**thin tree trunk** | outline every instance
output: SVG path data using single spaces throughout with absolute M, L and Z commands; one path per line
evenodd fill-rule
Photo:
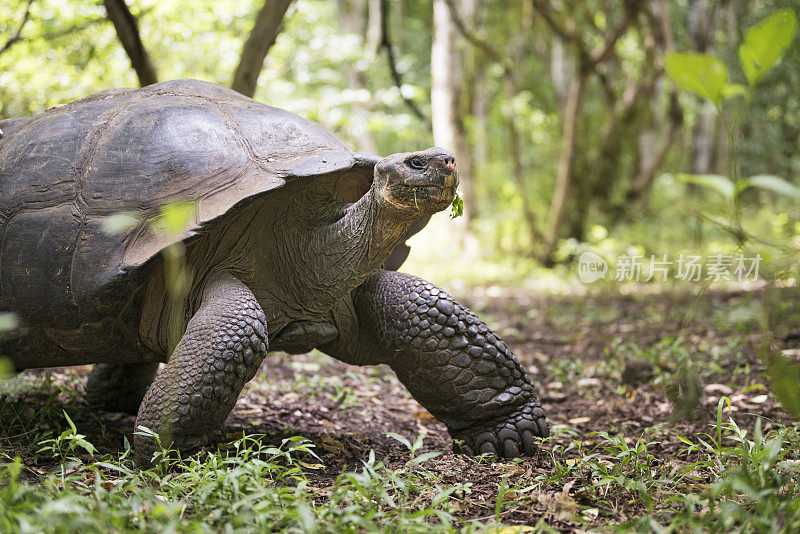
M 567 197 L 573 177 L 574 159 L 577 142 L 577 133 L 583 101 L 584 91 L 589 74 L 585 68 L 581 68 L 570 84 L 565 105 L 564 120 L 560 153 L 557 166 L 556 183 L 549 213 L 545 236 L 545 249 L 541 259 L 547 266 L 552 264 L 552 256 L 556 246 L 564 217 L 567 204 Z
M 367 51 L 367 56 L 372 62 L 376 59 L 379 53 L 381 44 L 381 0 L 368 0 L 368 9 L 366 35 L 365 47 Z M 397 20 L 403 20 L 398 18 Z
M 463 123 L 459 117 L 458 100 L 462 74 L 459 69 L 460 61 L 456 47 L 457 34 L 454 21 L 446 0 L 433 0 L 433 41 L 431 49 L 431 81 L 432 129 L 435 144 L 454 153 L 459 171 L 462 191 L 472 188 L 472 163 L 467 145 Z M 469 221 L 472 207 L 465 203 L 465 220 Z
M 521 198 L 523 214 L 529 235 L 531 249 L 543 240 L 537 229 L 537 224 L 532 202 L 528 193 L 528 188 L 526 182 L 526 174 L 522 161 L 520 137 L 513 112 L 509 112 L 506 120 L 509 133 L 510 151 L 513 167 L 513 174 Z M 511 100 L 518 92 L 511 72 L 506 72 L 503 82 L 506 98 Z
M 473 96 L 471 100 L 471 112 L 473 119 L 471 125 L 471 139 L 472 143 L 471 156 L 473 164 L 472 175 L 473 179 L 463 188 L 465 204 L 471 205 L 472 209 L 468 214 L 471 218 L 468 225 L 481 213 L 482 206 L 478 198 L 477 189 L 478 180 L 485 180 L 488 172 L 487 165 L 489 158 L 488 118 L 490 98 L 488 92 L 486 76 L 483 63 L 476 58 L 472 78 L 472 86 Z
M 617 220 L 633 211 L 629 205 L 635 204 L 638 209 L 642 209 L 647 203 L 657 171 L 664 159 L 675 138 L 683 122 L 683 113 L 680 107 L 674 86 L 662 79 L 657 93 L 667 92 L 668 106 L 660 120 L 661 125 L 661 137 L 657 139 L 655 129 L 646 131 L 644 135 L 652 133 L 650 146 L 639 145 L 639 151 L 641 155 L 637 171 L 625 196 L 625 210 L 611 210 L 617 212 Z M 667 0 L 660 0 L 652 5 L 652 11 L 656 21 L 653 26 L 653 33 L 657 50 L 664 52 L 672 52 L 674 48 L 674 39 Z M 663 56 L 656 55 L 653 62 L 658 69 L 663 68 Z M 661 98 L 653 98 L 654 115 L 658 115 L 657 105 Z
M 129 10 L 124 0 L 104 0 L 107 16 L 114 26 L 118 37 L 131 62 L 132 67 L 136 73 L 141 87 L 158 82 L 156 70 L 141 40 L 136 19 Z
M 693 134 L 692 164 L 691 165 L 692 173 L 697 174 L 707 174 L 711 171 L 712 167 L 715 140 L 716 122 L 717 118 L 713 105 L 709 103 L 703 103 Z
M 484 165 L 488 160 L 489 152 L 488 131 L 489 99 L 486 76 L 483 64 L 477 64 L 473 80 L 474 88 L 473 87 L 474 95 L 472 101 L 471 112 L 473 116 L 473 153 L 476 172 L 481 173 L 486 170 Z
M 380 47 L 386 50 L 389 69 L 396 86 L 400 92 L 400 96 L 411 112 L 419 118 L 423 123 L 426 129 L 432 128 L 430 121 L 415 102 L 404 94 L 402 90 L 403 86 L 402 76 L 397 67 L 396 56 L 392 40 L 390 24 L 389 25 L 391 8 L 388 0 L 380 0 L 381 3 L 380 8 L 381 33 Z
M 568 196 L 575 172 L 575 156 L 577 144 L 577 134 L 584 97 L 585 88 L 590 75 L 598 73 L 597 67 L 614 54 L 614 47 L 620 37 L 625 33 L 645 2 L 641 0 L 625 2 L 623 18 L 607 35 L 601 44 L 589 50 L 581 38 L 574 30 L 574 20 L 568 19 L 563 26 L 555 18 L 550 2 L 543 0 L 532 0 L 532 6 L 557 36 L 578 48 L 578 66 L 576 74 L 570 82 L 565 105 L 561 148 L 557 168 L 555 189 L 550 208 L 545 235 L 545 246 L 541 259 L 546 266 L 553 266 L 553 256 L 561 230 L 567 206 Z
M 243 46 L 240 61 L 234 74 L 231 88 L 244 95 L 250 97 L 254 96 L 259 75 L 268 52 L 282 28 L 282 24 L 286 11 L 293 0 L 266 0 L 256 18 L 253 28 Z
M 691 170 L 696 174 L 707 174 L 711 172 L 714 161 L 714 149 L 717 124 L 717 117 L 714 107 L 710 103 L 704 102 L 693 133 Z M 690 0 L 688 4 L 689 12 L 689 22 L 688 33 L 697 51 L 710 53 L 714 50 L 715 44 L 716 18 L 716 3 L 712 0 Z
M 651 190 L 656 173 L 668 150 L 672 143 L 676 127 L 675 122 L 669 121 L 667 127 L 658 141 L 653 140 L 652 154 L 648 161 L 644 163 L 632 180 L 632 186 L 627 196 L 627 200 L 632 201 L 637 201 L 640 205 L 645 203 Z
M 345 32 L 356 34 L 362 37 L 365 41 L 366 23 L 365 18 L 367 6 L 365 0 L 337 0 L 337 6 L 340 25 Z M 350 125 L 356 138 L 357 150 L 362 152 L 377 153 L 377 145 L 369 129 L 368 118 L 368 111 L 363 103 L 355 100 L 351 105 L 352 118 Z M 367 87 L 362 73 L 357 70 L 353 64 L 347 64 L 347 74 L 348 87 L 359 92 Z
M 563 40 L 556 35 L 553 35 L 550 50 L 550 75 L 559 97 L 559 102 L 562 107 L 565 104 L 568 91 L 574 71 L 573 63 L 567 53 L 566 47 Z
M 528 190 L 527 173 L 522 159 L 523 143 L 518 129 L 516 111 L 509 108 L 506 118 L 509 134 L 511 157 L 513 165 L 514 177 L 522 203 L 523 214 L 529 235 L 531 253 L 542 243 L 543 238 L 538 229 L 534 206 Z M 511 63 L 504 66 L 503 85 L 506 101 L 511 103 L 519 92 L 519 85 L 521 80 L 520 71 L 511 66 L 523 64 L 525 57 L 525 43 L 532 35 L 532 27 L 533 17 L 528 14 L 522 16 L 522 30 L 517 37 L 510 43 L 509 54 Z
M 475 152 L 476 138 L 476 133 L 485 139 L 485 132 L 477 133 L 478 125 L 473 121 L 471 131 L 472 135 L 470 139 L 461 114 L 457 112 L 457 118 L 461 132 L 460 139 L 464 144 L 459 150 L 467 155 L 465 160 L 468 168 L 464 171 L 465 180 L 462 175 L 461 187 L 464 203 L 471 208 L 465 211 L 466 224 L 470 227 L 478 216 L 480 211 L 475 190 L 476 174 L 476 161 L 482 161 Z M 463 52 L 464 58 L 462 62 L 467 68 L 462 75 L 462 83 L 463 89 L 460 109 L 470 114 L 474 111 L 476 100 L 486 100 L 485 76 L 476 51 L 472 46 Z M 483 5 L 481 0 L 463 0 L 462 5 L 464 18 L 470 21 L 473 28 L 478 28 L 481 23 Z M 472 150 L 469 144 L 468 140 L 472 140 Z M 448 5 L 452 16 L 452 6 Z

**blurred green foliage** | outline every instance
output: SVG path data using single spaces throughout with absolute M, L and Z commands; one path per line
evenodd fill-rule
M 336 2 L 300 0 L 289 7 L 284 28 L 270 52 L 259 81 L 256 99 L 320 122 L 350 141 L 361 128 L 374 132 L 382 152 L 398 151 L 431 144 L 430 134 L 423 131 L 403 106 L 397 89 L 392 86 L 385 61 L 366 58 L 363 36 L 343 32 L 337 23 Z M 138 82 L 111 23 L 106 20 L 102 1 L 38 0 L 32 4 L 29 22 L 23 27 L 22 38 L 0 56 L 0 118 L 38 113 L 52 106 L 75 100 L 100 90 L 115 87 L 135 87 Z M 194 78 L 229 86 L 242 46 L 262 1 L 185 2 L 129 1 L 131 12 L 137 17 L 142 40 L 152 58 L 161 79 Z M 431 33 L 422 20 L 410 18 L 407 25 L 417 33 L 428 34 L 420 41 L 408 39 L 407 48 L 419 45 L 418 53 L 404 55 L 400 63 L 408 85 L 402 89 L 423 102 L 427 90 L 428 53 L 422 53 Z M 0 45 L 18 29 L 27 0 L 10 0 L 0 5 Z M 348 90 L 346 75 L 350 65 L 377 81 L 372 89 Z M 370 112 L 367 124 L 353 124 L 349 119 L 352 104 L 369 102 Z M 410 8 L 410 15 L 425 7 Z
M 637 250 L 643 254 L 710 253 L 726 246 L 727 234 L 693 215 L 719 203 L 716 195 L 681 181 L 679 173 L 695 173 L 692 160 L 706 108 L 702 100 L 682 91 L 677 94 L 677 110 L 670 108 L 670 86 L 662 65 L 669 41 L 675 51 L 697 50 L 696 19 L 691 3 L 649 1 L 616 43 L 611 58 L 588 83 L 577 136 L 576 179 L 569 193 L 569 207 L 555 259 L 568 262 L 586 246 L 611 255 Z M 562 145 L 563 97 L 556 66 L 573 77 L 580 57 L 568 42 L 563 42 L 563 64 L 556 62 L 556 35 L 528 0 L 480 0 L 476 17 L 462 17 L 469 29 L 511 61 L 516 91 L 504 90 L 504 65 L 498 63 L 456 33 L 463 82 L 459 94 L 459 107 L 473 161 L 475 198 L 470 229 L 480 245 L 480 258 L 514 264 L 513 271 L 524 278 L 539 273 L 530 253 L 538 243 L 526 227 L 526 206 L 538 226 L 545 223 L 553 194 L 558 156 Z M 386 1 L 390 14 L 388 30 L 404 85 L 395 87 L 384 52 L 375 45 L 376 24 L 367 11 L 367 2 L 298 0 L 288 10 L 282 30 L 266 59 L 255 98 L 324 124 L 358 150 L 368 135 L 380 154 L 418 149 L 433 144 L 432 132 L 405 105 L 400 94 L 411 99 L 430 117 L 432 0 Z M 703 37 L 719 63 L 699 70 L 706 78 L 722 64 L 724 85 L 713 90 L 727 97 L 760 78 L 761 91 L 751 91 L 748 105 L 731 110 L 739 125 L 735 155 L 727 148 L 720 117 L 712 116 L 711 168 L 702 174 L 726 174 L 728 157 L 737 156 L 743 176 L 772 175 L 797 186 L 800 170 L 800 49 L 796 39 L 774 41 L 770 24 L 744 38 L 746 31 L 780 9 L 789 9 L 775 27 L 790 27 L 799 0 L 761 0 L 729 3 L 701 15 L 712 20 Z M 137 85 L 137 79 L 100 1 L 34 0 L 20 39 L 0 55 L 0 118 L 32 114 L 106 88 Z M 128 4 L 161 80 L 189 77 L 229 85 L 244 41 L 263 2 L 256 0 L 206 2 L 131 0 Z M 800 243 L 800 211 L 794 198 L 783 198 L 762 187 L 741 191 L 742 217 L 749 233 L 764 233 L 790 249 Z M 553 15 L 589 47 L 599 44 L 620 19 L 621 4 L 604 0 L 576 4 L 549 3 Z M 630 200 L 635 175 L 653 151 L 652 140 L 663 134 L 674 110 L 680 118 L 651 184 Z M 8 0 L 0 5 L 0 47 L 18 30 L 28 0 Z M 458 251 L 425 250 L 438 235 L 429 230 L 412 253 L 411 264 L 448 259 Z M 509 141 L 509 120 L 513 119 L 519 139 L 519 164 L 528 199 L 522 196 Z M 342 6 L 360 6 L 361 30 L 344 30 Z M 619 111 L 638 83 L 642 88 L 626 113 Z M 659 14 L 660 4 L 667 6 L 668 39 Z M 748 66 L 727 71 L 723 65 L 739 64 L 740 55 Z M 783 253 L 766 251 L 767 263 Z M 127 221 L 109 221 L 114 228 Z

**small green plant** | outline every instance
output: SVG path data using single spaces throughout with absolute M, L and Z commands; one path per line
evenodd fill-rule
M 67 413 L 63 411 L 64 418 L 68 424 L 68 428 L 63 431 L 56 437 L 44 440 L 40 442 L 41 447 L 38 452 L 40 453 L 45 452 L 59 457 L 62 461 L 68 459 L 74 459 L 79 449 L 90 456 L 94 456 L 97 450 L 86 438 L 86 436 L 77 432 L 76 426 Z
M 411 458 L 409 465 L 414 466 L 421 465 L 433 458 L 440 456 L 443 452 L 439 451 L 432 451 L 417 455 L 417 453 L 423 445 L 425 433 L 420 433 L 413 443 L 404 437 L 398 434 L 389 432 L 389 433 L 384 434 L 399 442 L 405 446 L 409 450 Z
M 0 337 L 3 331 L 7 331 L 16 328 L 18 323 L 16 315 L 14 313 L 6 312 L 2 312 L 0 315 Z M 0 357 L 0 381 L 10 377 L 14 375 L 14 366 L 8 358 Z
M 715 532 L 743 531 L 752 532 L 796 532 L 800 526 L 800 439 L 796 428 L 776 425 L 768 432 L 764 432 L 761 417 L 757 419 L 750 440 L 747 430 L 741 428 L 731 416 L 725 421 L 723 415 L 725 407 L 731 409 L 731 401 L 725 396 L 718 401 L 715 421 L 712 425 L 712 432 L 703 434 L 694 440 L 680 437 L 687 446 L 683 453 L 699 460 L 681 469 L 684 474 L 690 475 L 694 472 L 710 471 L 715 478 L 705 491 L 684 501 L 685 508 L 674 520 L 673 525 L 689 525 Z
M 699 53 L 669 53 L 665 61 L 665 69 L 674 82 L 680 87 L 707 99 L 716 107 L 720 114 L 726 131 L 729 147 L 729 166 L 730 176 L 679 174 L 678 178 L 716 192 L 722 196 L 728 207 L 728 220 L 720 222 L 709 219 L 734 235 L 740 247 L 744 244 L 747 234 L 742 228 L 741 209 L 742 193 L 751 188 L 761 188 L 789 198 L 800 199 L 800 188 L 778 176 L 762 175 L 742 178 L 736 143 L 739 121 L 737 115 L 729 110 L 728 101 L 742 97 L 749 103 L 757 84 L 778 61 L 791 44 L 797 30 L 797 19 L 793 10 L 787 8 L 777 11 L 748 30 L 739 49 L 740 64 L 748 85 L 729 83 L 729 70 L 721 60 L 711 55 Z

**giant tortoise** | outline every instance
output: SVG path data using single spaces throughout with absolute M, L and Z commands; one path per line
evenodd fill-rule
M 415 398 L 446 426 L 460 450 L 468 454 L 491 453 L 507 458 L 534 453 L 536 439 L 549 433 L 544 414 L 528 375 L 502 341 L 479 318 L 439 288 L 417 277 L 395 271 L 407 254 L 406 238 L 453 201 L 457 180 L 453 155 L 439 148 L 384 157 L 356 154 L 323 126 L 210 83 L 181 79 L 137 89 L 109 89 L 33 117 L 2 121 L 0 145 L 0 312 L 14 312 L 19 327 L 0 334 L 0 351 L 17 369 L 96 364 L 86 384 L 88 401 L 108 409 L 138 413 L 136 424 L 159 434 L 162 444 L 188 450 L 201 446 L 229 415 L 245 383 L 253 377 L 270 349 L 298 354 L 315 348 L 353 365 L 388 364 Z M 186 232 L 171 235 L 157 224 L 163 205 L 181 201 L 195 201 L 196 209 Z M 164 252 L 182 246 L 187 284 L 181 292 L 166 282 L 171 269 Z M 149 465 L 157 445 L 152 433 L 138 432 L 133 443 L 140 463 Z M 115 234 L 103 224 L 118 213 L 136 214 L 138 223 Z

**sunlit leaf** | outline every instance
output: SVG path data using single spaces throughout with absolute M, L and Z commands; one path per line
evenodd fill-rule
M 523 525 L 520 526 L 512 526 L 496 527 L 487 531 L 486 530 L 487 534 L 516 534 L 529 532 L 533 532 L 536 530 L 534 527 Z
M 394 439 L 398 441 L 405 446 L 410 450 L 412 449 L 412 446 L 410 441 L 404 437 L 398 434 L 390 432 L 386 432 L 385 435 Z
M 778 11 L 749 29 L 745 35 L 743 43 L 739 46 L 739 55 L 743 70 L 748 81 L 752 85 L 758 82 L 774 65 L 789 46 L 797 30 L 797 20 L 793 9 L 786 8 Z
M 679 87 L 691 91 L 712 101 L 716 105 L 720 107 L 728 78 L 728 71 L 724 64 L 718 59 L 710 55 L 699 53 L 670 53 L 666 55 L 665 68 L 668 74 Z
M 718 192 L 728 200 L 733 200 L 736 192 L 735 184 L 727 177 L 720 175 L 708 175 L 686 174 L 677 174 L 678 179 L 686 183 L 692 183 L 713 191 Z
M 306 468 L 316 470 L 323 470 L 327 468 L 325 465 L 318 463 L 309 463 L 301 461 L 298 461 L 299 464 Z
M 158 232 L 166 233 L 170 235 L 179 236 L 185 233 L 191 224 L 193 220 L 197 210 L 196 202 L 176 202 L 163 205 L 158 216 L 152 224 Z
M 418 456 L 411 461 L 411 465 L 419 465 L 423 464 L 429 460 L 439 456 L 443 453 L 440 451 L 431 451 L 429 452 L 423 453 Z
M 0 380 L 3 380 L 12 377 L 16 369 L 10 359 L 0 357 Z
M 723 90 L 723 96 L 725 99 L 746 95 L 748 92 L 748 88 L 741 84 L 726 84 Z
M 464 207 L 463 199 L 458 191 L 455 196 L 451 205 L 450 220 L 454 219 L 463 215 Z
M 770 175 L 758 175 L 741 180 L 737 185 L 737 193 L 749 187 L 756 187 L 772 191 L 780 195 L 795 199 L 800 198 L 800 188 L 789 182 L 779 177 Z

